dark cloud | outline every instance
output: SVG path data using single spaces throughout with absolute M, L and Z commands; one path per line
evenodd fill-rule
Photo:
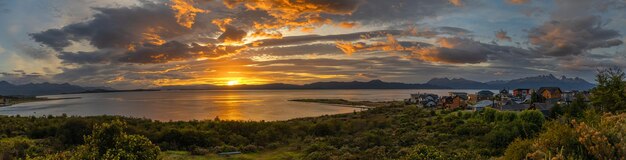
M 285 46 L 269 47 L 265 47 L 255 48 L 245 51 L 252 55 L 263 55 L 268 54 L 266 55 L 284 56 L 297 55 L 318 54 L 322 55 L 329 54 L 341 54 L 341 50 L 340 50 L 333 44 L 304 44 L 306 45 Z
M 152 34 L 157 36 L 162 39 L 167 39 L 182 35 L 188 32 L 187 28 L 181 26 L 177 23 L 172 10 L 167 5 L 145 2 L 143 5 L 135 7 L 119 8 L 95 8 L 99 13 L 95 14 L 91 20 L 85 22 L 72 24 L 59 29 L 53 29 L 37 33 L 31 34 L 34 40 L 55 49 L 59 51 L 75 42 L 86 40 L 92 45 L 98 48 L 125 48 L 134 43 L 145 43 L 148 34 Z
M 455 63 L 476 63 L 487 62 L 489 54 L 494 54 L 495 52 L 486 47 L 481 43 L 470 39 L 455 37 L 451 38 L 439 38 L 436 42 L 440 45 L 437 47 L 428 47 L 412 50 L 411 56 L 419 59 L 425 61 L 432 62 Z
M 562 20 L 555 20 L 547 22 L 540 26 L 532 29 L 528 31 L 528 36 L 530 43 L 535 47 L 532 49 L 544 55 L 553 56 L 579 55 L 595 48 L 606 48 L 623 44 L 621 40 L 617 39 L 620 35 L 618 31 L 604 28 L 605 24 L 602 22 L 600 17 L 594 16 L 587 16 L 572 19 Z
M 210 57 L 215 57 L 215 52 L 212 51 L 216 48 L 212 46 L 202 46 L 195 44 L 189 45 L 174 41 L 160 45 L 148 45 L 138 48 L 134 51 L 130 51 L 124 55 L 126 56 L 120 58 L 120 61 L 124 62 L 141 63 L 163 63 L 171 61 L 179 61 L 193 58 L 197 58 L 205 56 Z
M 244 38 L 246 37 L 247 33 L 246 31 L 239 29 L 231 25 L 227 25 L 223 34 L 218 37 L 218 39 L 220 42 L 233 43 L 241 43 Z
M 314 42 L 335 41 L 352 41 L 362 39 L 377 38 L 386 37 L 388 34 L 393 35 L 401 35 L 407 31 L 399 30 L 378 30 L 376 31 L 364 32 L 350 33 L 346 34 L 326 35 L 314 35 L 294 36 L 286 37 L 279 39 L 269 39 L 257 41 L 261 47 L 266 46 L 292 45 L 297 44 L 302 44 Z
M 353 12 L 350 16 L 344 17 L 336 17 L 336 19 L 355 20 L 365 24 L 378 23 L 384 23 L 413 22 L 429 17 L 434 17 L 441 13 L 449 13 L 457 8 L 445 0 L 364 0 L 357 10 Z
M 26 43 L 18 43 L 14 45 L 15 48 L 19 50 L 19 52 L 30 57 L 34 59 L 48 59 L 53 58 L 54 54 L 55 54 L 53 50 L 51 49 L 36 45 L 34 45 Z
M 462 36 L 467 35 L 472 33 L 472 31 L 467 30 L 467 29 L 455 27 L 444 26 L 442 27 L 438 27 L 437 30 L 439 33 L 440 34 L 447 34 L 451 35 Z
M 113 55 L 115 51 L 105 50 L 97 50 L 99 51 L 87 52 L 75 52 L 77 53 L 71 52 L 61 52 L 58 56 L 59 59 L 63 60 L 63 63 L 88 64 L 92 64 L 92 63 L 96 64 L 101 63 L 108 63 L 111 61 L 111 57 L 115 57 Z

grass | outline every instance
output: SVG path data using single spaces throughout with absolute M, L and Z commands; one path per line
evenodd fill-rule
M 273 150 L 260 152 L 258 153 L 248 153 L 230 156 L 229 157 L 221 156 L 216 154 L 204 155 L 191 155 L 190 152 L 184 151 L 166 151 L 162 152 L 161 157 L 164 160 L 285 160 L 296 159 L 297 157 L 301 157 L 301 154 L 296 152 L 290 151 L 286 148 L 281 148 Z

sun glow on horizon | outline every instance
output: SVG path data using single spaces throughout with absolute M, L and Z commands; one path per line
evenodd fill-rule
M 239 84 L 239 81 L 237 80 L 231 80 L 227 82 L 227 85 L 230 86 L 234 86 Z

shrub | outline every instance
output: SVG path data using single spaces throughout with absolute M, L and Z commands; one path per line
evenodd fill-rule
M 126 125 L 126 124 L 118 120 L 115 120 L 110 123 L 105 123 L 95 126 L 93 133 L 85 138 L 86 145 L 80 146 L 76 155 L 78 159 L 134 159 L 138 160 L 151 159 L 156 159 L 160 153 L 160 148 L 151 143 L 146 137 L 138 135 L 128 135 L 123 131 Z
M 413 160 L 432 160 L 447 159 L 445 155 L 447 154 L 445 153 L 444 153 L 431 146 L 428 146 L 421 144 L 411 148 L 405 156 L 400 159 Z
M 14 138 L 10 138 L 0 139 L 0 159 L 17 159 L 26 157 L 30 151 L 34 149 L 35 145 L 35 141 L 24 137 L 12 137 Z
M 528 122 L 540 127 L 541 126 L 542 126 L 545 121 L 545 119 L 544 114 L 537 110 L 525 110 L 521 112 L 519 116 L 522 121 Z
M 199 147 L 196 146 L 195 148 L 194 146 L 190 152 L 191 155 L 207 155 L 212 153 L 211 150 L 205 148 Z
M 524 139 L 518 139 L 520 138 L 516 139 L 510 144 L 509 145 L 505 151 L 504 155 L 504 159 L 511 160 L 517 160 L 526 159 L 526 158 L 528 154 L 533 152 L 532 145 L 533 145 L 533 141 L 532 140 Z

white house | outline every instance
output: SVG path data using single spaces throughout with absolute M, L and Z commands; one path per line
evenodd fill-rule
M 436 107 L 439 97 L 435 94 L 424 93 L 422 94 L 411 94 L 411 98 L 405 101 L 409 103 L 421 105 L 423 107 Z

